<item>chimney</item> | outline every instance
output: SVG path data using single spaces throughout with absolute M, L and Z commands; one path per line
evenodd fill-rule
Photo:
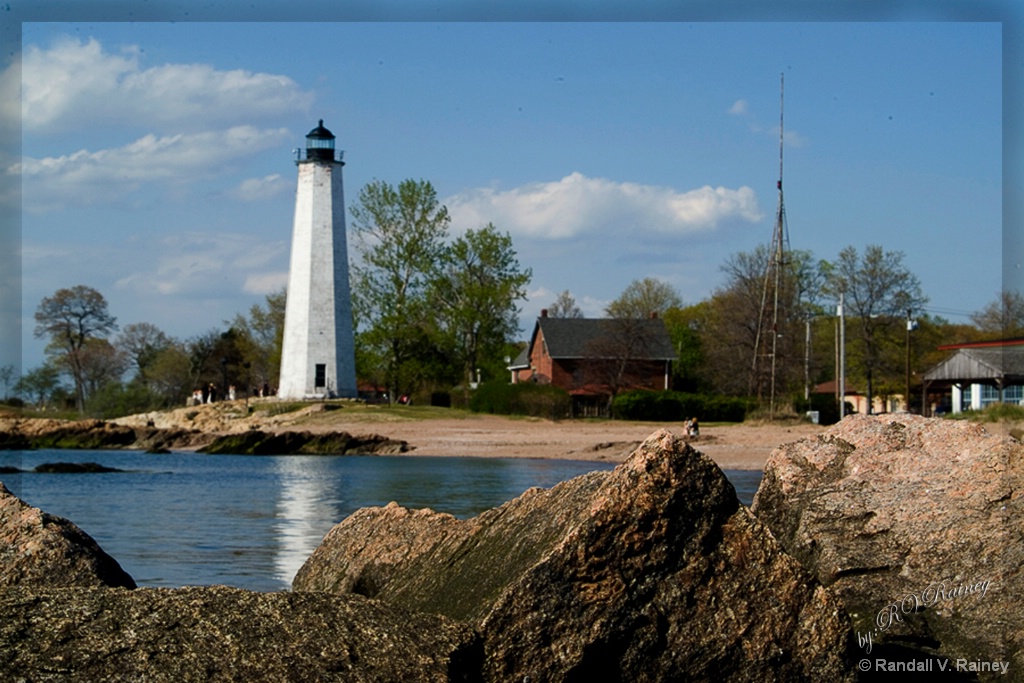
M 548 310 L 547 308 L 543 308 L 540 313 L 540 317 L 543 318 L 547 318 L 548 316 Z

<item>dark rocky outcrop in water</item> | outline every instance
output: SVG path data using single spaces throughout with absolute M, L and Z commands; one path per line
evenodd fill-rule
M 0 589 L 11 586 L 45 587 L 88 586 L 135 587 L 135 582 L 90 536 L 68 520 L 50 515 L 30 506 L 12 494 L 0 482 Z
M 481 656 L 478 636 L 469 628 L 435 615 L 417 614 L 352 595 L 261 593 L 216 586 L 173 589 L 74 589 L 30 591 L 16 588 L 0 592 L 0 670 L 5 680 L 47 682 L 142 681 L 178 683 L 217 681 L 246 683 L 303 681 L 359 683 L 477 681 Z
M 64 421 L 27 419 L 6 421 L 0 429 L 0 450 L 59 449 L 124 449 L 141 450 L 151 453 L 166 453 L 173 449 L 189 449 L 200 447 L 199 452 L 213 454 L 281 455 L 294 454 L 327 455 L 379 455 L 404 453 L 411 450 L 407 442 L 375 434 L 353 436 L 346 432 L 311 433 L 306 431 L 283 431 L 274 433 L 254 430 L 237 433 L 221 434 L 194 429 L 143 427 L 133 427 L 97 420 Z
M 98 420 L 83 420 L 65 423 L 31 438 L 32 448 L 77 449 L 97 449 L 120 448 L 131 446 L 136 440 L 135 429 Z
M 875 657 L 898 651 L 921 660 L 924 653 L 974 661 L 1009 661 L 1007 675 L 980 675 L 981 680 L 1024 681 L 1024 473 L 1024 446 L 1014 439 L 992 435 L 974 423 L 900 415 L 850 416 L 818 437 L 782 446 L 772 453 L 753 505 L 754 513 L 770 527 L 784 547 L 845 603 L 858 633 L 872 636 Z
M 200 449 L 200 453 L 215 454 L 277 455 L 297 454 L 320 455 L 339 455 L 398 454 L 409 450 L 407 442 L 394 440 L 376 434 L 356 436 L 343 432 L 334 432 L 319 434 L 295 431 L 272 433 L 255 430 L 220 436 L 210 444 Z
M 475 625 L 484 637 L 484 681 L 756 681 L 853 680 L 847 658 L 849 625 L 837 602 L 777 546 L 773 537 L 737 500 L 734 489 L 714 463 L 666 431 L 654 435 L 613 472 L 590 473 L 546 490 L 532 489 L 515 500 L 465 522 L 429 511 L 410 512 L 395 505 L 359 511 L 333 529 L 296 577 L 293 589 L 361 592 L 407 609 L 437 613 Z
M 130 449 L 160 451 L 177 448 L 189 448 L 209 442 L 214 437 L 196 430 L 175 429 L 135 428 L 99 420 L 60 421 L 56 420 L 26 419 L 4 421 L 0 427 L 0 450 L 63 449 L 97 450 L 102 449 Z
M 55 463 L 44 463 L 37 466 L 33 469 L 35 473 L 111 473 L 124 472 L 124 470 L 105 466 L 94 462 L 77 463 L 63 462 Z

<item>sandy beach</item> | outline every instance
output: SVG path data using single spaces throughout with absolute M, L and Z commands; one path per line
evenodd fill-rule
M 298 414 L 277 416 L 264 420 L 261 429 L 301 429 L 315 432 L 346 431 L 355 434 L 375 433 L 406 441 L 412 448 L 408 456 L 433 456 L 567 459 L 622 462 L 638 443 L 659 429 L 666 429 L 679 436 L 685 435 L 683 424 L 601 420 L 576 420 L 558 421 L 460 413 L 454 418 L 438 417 L 420 418 L 413 411 L 404 416 L 402 412 L 342 409 L 328 412 L 302 411 Z M 762 469 L 771 451 L 777 446 L 821 433 L 825 428 L 803 422 L 790 424 L 735 424 L 702 426 L 699 437 L 691 440 L 692 445 L 726 469 Z

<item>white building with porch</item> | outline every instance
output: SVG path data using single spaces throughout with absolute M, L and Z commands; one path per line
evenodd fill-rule
M 942 406 L 955 413 L 971 410 L 981 410 L 994 403 L 1004 403 L 1024 405 L 1024 339 L 1005 340 L 948 345 L 938 348 L 954 351 L 954 354 L 924 374 L 925 393 L 930 396 L 934 392 L 949 391 L 949 404 Z

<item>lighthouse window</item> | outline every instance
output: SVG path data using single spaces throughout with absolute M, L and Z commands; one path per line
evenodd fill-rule
M 326 364 L 315 364 L 315 380 L 314 387 L 326 387 Z

